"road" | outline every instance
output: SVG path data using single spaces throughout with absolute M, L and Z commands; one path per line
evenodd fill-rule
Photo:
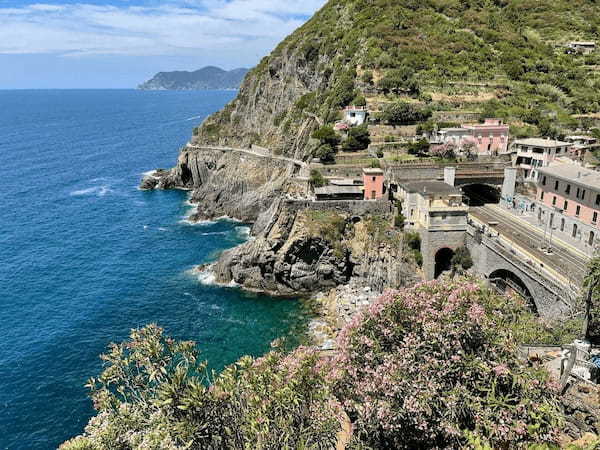
M 279 160 L 292 163 L 297 165 L 301 167 L 306 167 L 309 165 L 307 163 L 299 160 L 283 156 L 271 154 L 267 154 L 249 149 L 226 147 L 214 146 L 200 145 L 200 146 L 192 144 L 188 142 L 186 145 L 189 148 L 202 149 L 237 152 L 243 153 L 259 157 L 272 159 L 273 160 Z
M 504 239 L 513 243 L 547 268 L 552 269 L 568 279 L 580 284 L 584 278 L 589 260 L 574 252 L 557 241 L 552 243 L 553 251 L 550 255 L 539 249 L 544 241 L 543 232 L 539 231 L 527 223 L 514 216 L 497 211 L 494 207 L 487 205 L 470 208 L 469 214 L 473 218 L 499 233 Z

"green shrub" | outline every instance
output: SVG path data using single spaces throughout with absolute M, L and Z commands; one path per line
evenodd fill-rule
M 405 233 L 405 243 L 407 247 L 408 248 L 414 250 L 420 251 L 421 247 L 421 238 L 418 232 L 413 231 Z
M 312 133 L 312 138 L 319 140 L 321 144 L 326 144 L 332 147 L 337 147 L 340 142 L 340 138 L 331 126 L 324 125 Z
M 312 169 L 310 172 L 310 177 L 309 181 L 311 185 L 314 188 L 322 187 L 328 184 L 328 182 L 317 169 Z
M 399 213 L 399 214 L 395 216 L 394 221 L 394 225 L 395 227 L 400 229 L 403 230 L 405 225 L 405 220 L 406 220 L 403 214 Z
M 470 252 L 466 246 L 460 246 L 455 252 L 451 260 L 451 264 L 454 270 L 459 269 L 466 270 L 470 269 L 473 265 L 473 261 Z
M 370 168 L 380 168 L 381 166 L 379 160 L 375 159 L 373 160 L 372 160 L 370 164 Z
M 413 104 L 400 101 L 386 105 L 380 114 L 379 119 L 391 125 L 404 125 L 426 120 L 431 116 L 431 111 L 414 105 Z
M 345 151 L 356 151 L 366 149 L 370 145 L 371 141 L 368 129 L 367 124 L 351 128 L 348 133 L 348 137 L 343 143 L 341 148 Z

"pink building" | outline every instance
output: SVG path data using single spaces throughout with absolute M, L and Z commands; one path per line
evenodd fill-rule
M 384 192 L 384 174 L 382 169 L 376 168 L 364 168 L 363 171 L 364 195 L 364 200 L 379 200 L 383 198 Z
M 600 173 L 573 164 L 555 163 L 549 166 L 538 169 L 539 174 L 537 185 L 537 211 L 538 221 L 558 233 L 562 233 L 579 242 L 582 249 L 592 256 L 597 246 L 600 233 Z
M 463 125 L 459 128 L 447 128 L 441 129 L 438 133 L 438 140 L 444 144 L 454 144 L 460 151 L 467 145 L 474 145 L 477 154 L 486 155 L 494 155 L 508 152 L 509 130 L 509 126 L 502 123 L 501 119 L 485 119 L 484 124 L 471 124 Z

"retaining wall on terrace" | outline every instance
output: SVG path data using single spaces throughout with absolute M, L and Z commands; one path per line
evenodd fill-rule
M 333 210 L 352 215 L 387 215 L 392 213 L 393 207 L 392 203 L 384 200 L 374 201 L 348 200 L 317 201 L 303 200 L 285 200 L 285 206 L 291 210 L 296 212 L 308 209 L 324 211 L 325 210 Z

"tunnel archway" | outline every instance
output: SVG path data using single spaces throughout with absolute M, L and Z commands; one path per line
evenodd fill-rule
M 461 187 L 466 198 L 467 197 L 469 206 L 482 206 L 486 204 L 499 204 L 501 197 L 501 193 L 498 188 L 490 185 L 479 183 L 472 184 L 468 184 Z
M 434 278 L 438 279 L 437 278 L 443 273 L 450 270 L 452 267 L 452 259 L 455 253 L 452 249 L 445 247 L 438 250 L 435 256 L 435 267 Z
M 520 277 L 511 271 L 504 269 L 500 269 L 491 273 L 489 277 L 490 282 L 494 285 L 499 292 L 507 294 L 511 293 L 515 293 L 521 296 L 525 301 L 530 309 L 534 314 L 539 315 L 538 309 L 533 296 L 527 286 Z

